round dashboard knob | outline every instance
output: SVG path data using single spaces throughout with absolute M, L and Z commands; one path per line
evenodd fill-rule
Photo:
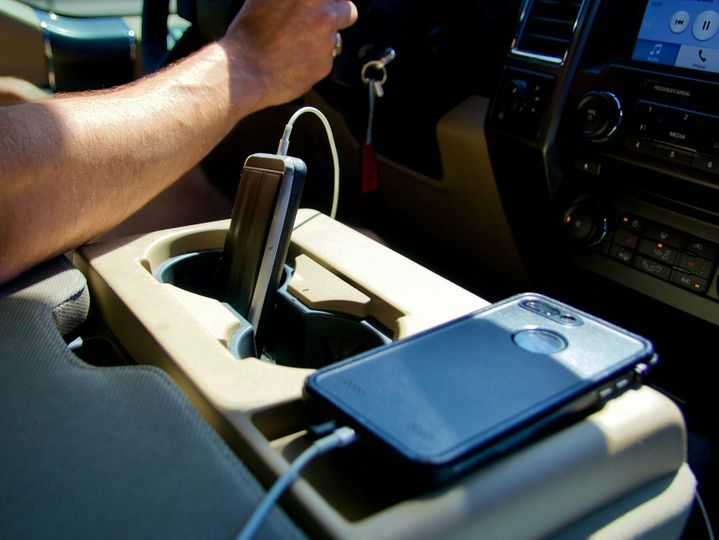
M 503 86 L 500 92 L 500 109 L 506 114 L 512 116 L 517 115 L 523 111 L 527 104 L 529 98 L 528 83 L 521 79 L 512 79 Z
M 603 142 L 610 138 L 616 131 L 620 124 L 622 116 L 621 102 L 613 93 L 604 91 L 593 91 L 584 95 L 580 100 L 577 107 L 577 129 L 580 136 L 596 142 Z
M 567 233 L 575 245 L 586 248 L 598 245 L 605 239 L 608 231 L 608 220 L 605 214 L 596 206 L 584 201 L 576 203 L 568 209 L 564 216 L 563 223 Z

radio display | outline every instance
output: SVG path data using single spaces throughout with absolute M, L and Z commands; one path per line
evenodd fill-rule
M 719 0 L 649 0 L 646 8 L 632 55 L 633 60 L 714 73 L 719 73 Z

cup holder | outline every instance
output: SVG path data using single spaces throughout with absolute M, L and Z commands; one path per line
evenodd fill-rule
M 162 283 L 167 283 L 196 294 L 213 298 L 221 302 L 244 323 L 228 345 L 231 352 L 239 358 L 256 357 L 281 365 L 305 368 L 318 368 L 391 342 L 390 333 L 377 322 L 372 320 L 363 320 L 344 314 L 309 309 L 287 291 L 287 286 L 294 270 L 286 264 L 281 286 L 275 298 L 275 303 L 263 323 L 261 350 L 257 352 L 255 332 L 251 325 L 226 302 L 222 268 L 223 249 L 212 249 L 183 254 L 167 260 L 155 272 L 156 279 Z
M 212 249 L 183 254 L 169 259 L 160 266 L 155 273 L 156 279 L 162 283 L 168 283 L 193 293 L 221 300 L 224 293 L 220 277 L 222 265 L 223 249 Z
M 263 349 L 266 355 L 278 364 L 306 368 L 319 368 L 391 342 L 388 332 L 377 321 L 360 319 L 344 314 L 309 309 L 287 291 L 287 285 L 291 277 L 291 269 L 287 267 L 283 284 L 278 293 L 277 300 L 268 323 L 269 332 Z

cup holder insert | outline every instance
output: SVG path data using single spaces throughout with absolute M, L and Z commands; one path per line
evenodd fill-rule
M 267 320 L 263 322 L 262 351 L 256 351 L 254 330 L 247 321 L 226 302 L 222 268 L 222 249 L 211 249 L 179 255 L 164 262 L 154 274 L 160 283 L 167 283 L 196 294 L 216 299 L 221 302 L 237 317 L 245 323 L 228 344 L 230 351 L 239 358 L 254 356 L 281 365 L 306 368 L 318 368 L 391 342 L 391 334 L 373 319 L 360 319 L 345 314 L 309 309 L 287 291 L 287 286 L 294 270 L 286 264 L 281 286 L 275 298 L 275 304 L 267 314 Z
M 223 286 L 221 282 L 222 256 L 224 250 L 212 249 L 183 254 L 169 259 L 158 268 L 155 274 L 156 279 L 162 283 L 167 283 L 190 292 L 222 301 L 224 295 Z

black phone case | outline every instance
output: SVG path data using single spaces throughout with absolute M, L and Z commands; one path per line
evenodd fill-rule
M 367 439 L 392 455 L 416 477 L 433 484 L 447 481 L 467 469 L 501 455 L 537 437 L 540 433 L 593 411 L 608 398 L 634 385 L 656 359 L 649 341 L 547 297 L 535 294 L 522 294 L 436 328 L 317 371 L 306 380 L 305 393 L 315 411 L 356 428 Z M 555 352 L 535 352 L 520 344 L 527 335 L 530 349 L 565 347 Z
M 267 154 L 253 154 L 246 159 L 239 184 L 223 255 L 227 285 L 226 300 L 258 330 L 259 323 L 278 289 L 306 174 L 305 164 L 297 158 Z

